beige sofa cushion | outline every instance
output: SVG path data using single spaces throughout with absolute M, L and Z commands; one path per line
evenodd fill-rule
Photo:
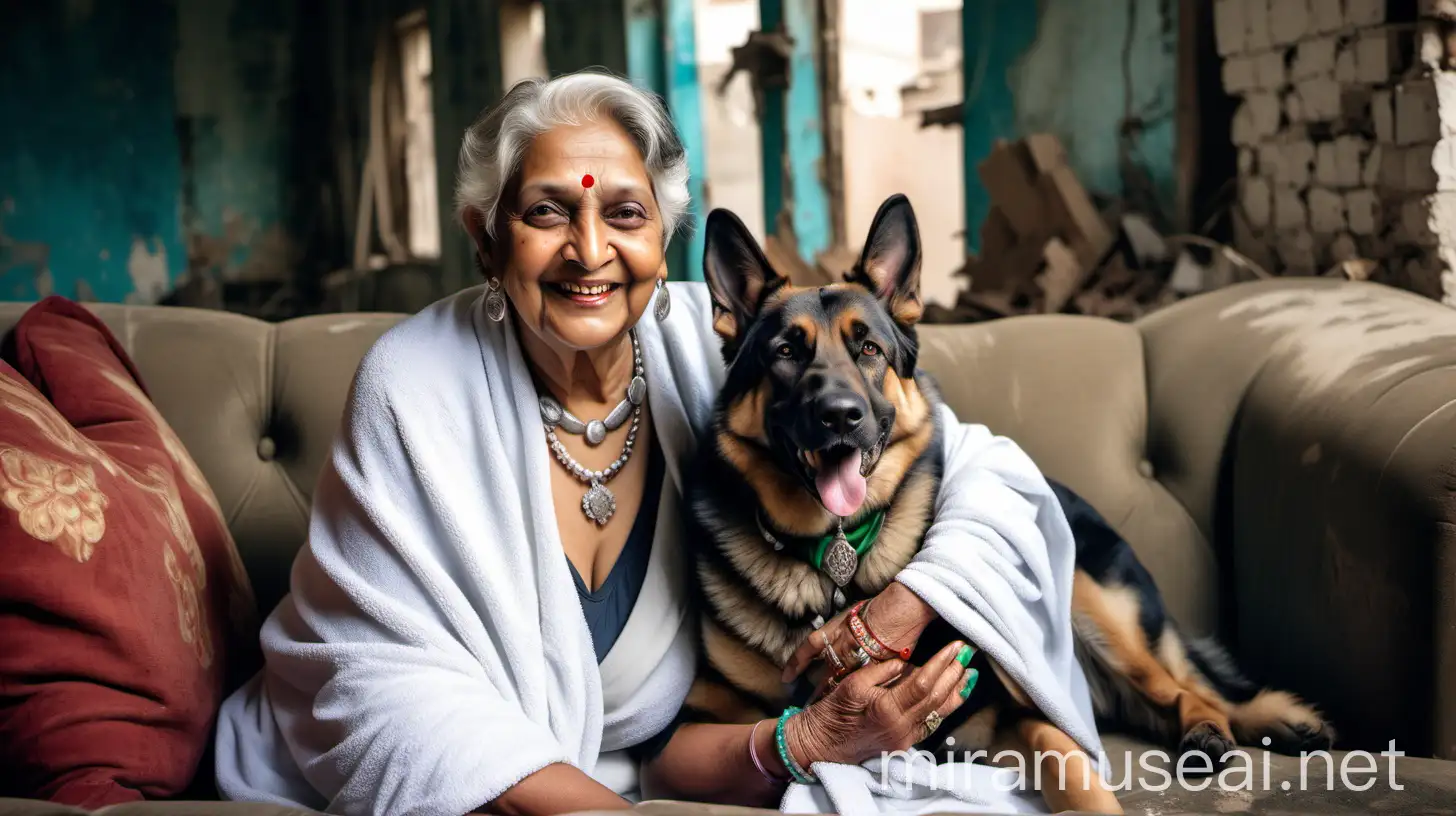
M 1195 631 L 1212 631 L 1218 619 L 1217 564 L 1210 544 L 1181 503 L 1159 481 L 1160 462 L 1154 460 L 1147 447 L 1149 421 L 1142 335 L 1131 325 L 1084 317 L 1043 316 L 969 326 L 930 326 L 921 330 L 922 366 L 933 373 L 960 421 L 985 424 L 991 431 L 1017 441 L 1048 477 L 1063 483 L 1088 500 L 1130 542 L 1162 588 L 1173 614 Z

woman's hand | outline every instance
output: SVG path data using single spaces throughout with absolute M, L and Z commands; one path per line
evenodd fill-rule
M 975 682 L 975 672 L 966 668 L 971 648 L 958 640 L 946 646 L 919 669 L 897 659 L 873 663 L 846 676 L 827 695 L 791 718 L 786 725 L 785 736 L 794 759 L 805 769 L 817 761 L 859 764 L 883 752 L 902 751 L 929 737 L 933 713 L 943 720 L 963 704 Z
M 889 586 L 862 608 L 859 614 L 871 633 L 892 650 L 909 654 L 914 648 L 926 626 L 936 618 L 934 610 L 899 581 L 892 581 Z M 860 644 L 848 624 L 849 610 L 845 610 L 808 637 L 786 663 L 782 680 L 790 683 L 816 660 L 821 659 L 827 642 L 848 668 L 853 668 L 851 655 Z

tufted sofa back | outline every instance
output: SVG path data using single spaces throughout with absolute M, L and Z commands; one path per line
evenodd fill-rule
M 1456 503 L 1450 499 L 1456 464 L 1456 310 L 1380 286 L 1305 279 L 1246 284 L 1188 300 L 1133 325 L 1073 316 L 1026 317 L 968 326 L 927 326 L 921 330 L 922 366 L 933 374 L 958 417 L 1015 439 L 1047 473 L 1082 494 L 1129 539 L 1156 578 L 1174 614 L 1190 633 L 1224 631 L 1250 669 L 1325 702 L 1346 734 L 1394 734 L 1404 747 L 1430 744 L 1456 757 L 1456 705 L 1434 689 L 1456 689 Z M 92 304 L 133 356 L 154 400 L 208 476 L 234 532 L 266 613 L 286 592 L 292 558 L 306 536 L 309 499 L 336 429 L 356 366 L 370 345 L 402 316 L 377 314 L 325 315 L 271 324 L 236 315 L 190 309 Z M 7 332 L 29 304 L 0 303 L 0 334 Z M 1356 685 L 1345 680 L 1351 666 L 1380 667 Z

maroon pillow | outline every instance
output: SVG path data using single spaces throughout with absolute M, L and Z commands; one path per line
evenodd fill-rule
M 0 769 L 0 794 L 49 800 L 91 808 L 127 801 L 174 796 L 185 790 L 202 758 L 229 675 L 244 675 L 257 665 L 257 622 L 251 588 L 213 493 L 172 430 L 156 411 L 128 357 L 105 326 L 89 310 L 53 296 L 31 307 L 14 330 L 13 351 L 17 368 L 0 367 L 0 620 Z

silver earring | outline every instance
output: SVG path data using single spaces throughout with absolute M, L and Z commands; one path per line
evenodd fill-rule
M 655 317 L 659 322 L 663 322 L 667 320 L 671 307 L 671 299 L 663 278 L 658 278 L 656 283 L 657 297 L 654 310 Z
M 506 310 L 506 299 L 501 290 L 499 279 L 495 277 L 489 277 L 487 287 L 488 291 L 485 302 L 486 315 L 492 322 L 500 322 L 504 319 Z

